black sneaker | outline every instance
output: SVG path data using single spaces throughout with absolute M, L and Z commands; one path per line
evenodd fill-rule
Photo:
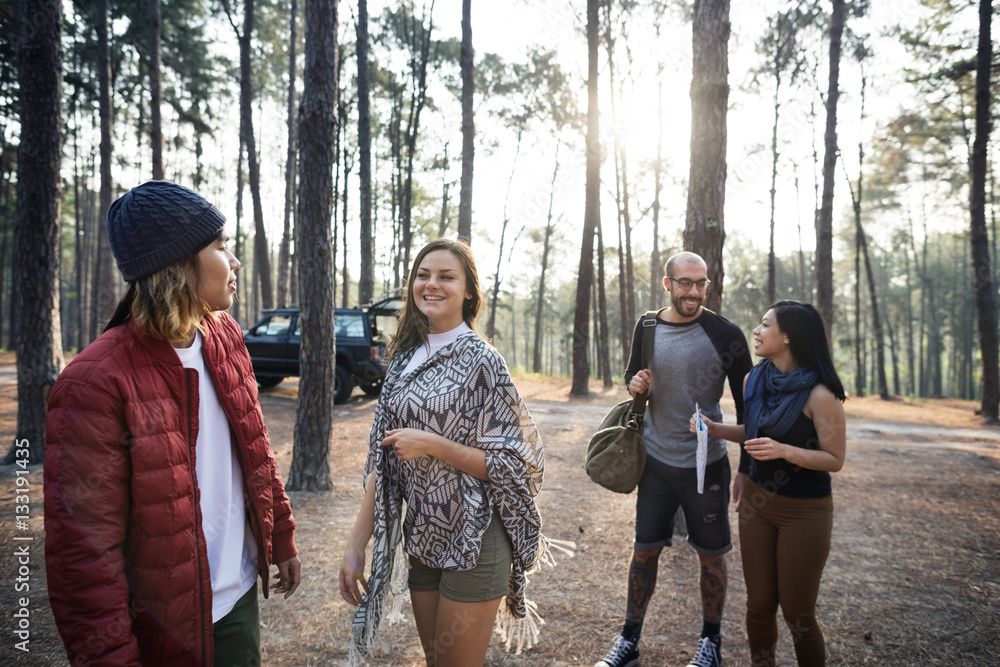
M 594 667 L 635 667 L 638 663 L 639 653 L 637 647 L 638 640 L 627 640 L 622 636 L 618 636 L 615 640 L 614 646 L 608 654 L 601 660 L 595 663 Z
M 701 637 L 697 652 L 690 662 L 686 667 L 720 667 L 721 663 L 721 636 L 717 636 L 713 638 L 705 637 Z

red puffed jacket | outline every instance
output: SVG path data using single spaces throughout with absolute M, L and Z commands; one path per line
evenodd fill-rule
M 44 472 L 45 552 L 50 602 L 72 666 L 200 666 L 213 664 L 212 598 L 209 565 L 198 499 L 195 452 L 198 430 L 198 372 L 184 368 L 169 343 L 149 337 L 128 322 L 103 334 L 66 367 L 51 390 L 47 422 Z M 270 446 L 258 399 L 257 386 L 239 325 L 224 312 L 205 319 L 203 355 L 231 429 L 243 476 L 247 512 L 256 542 L 265 598 L 268 592 L 269 564 L 283 562 L 297 554 L 293 536 L 295 522 Z

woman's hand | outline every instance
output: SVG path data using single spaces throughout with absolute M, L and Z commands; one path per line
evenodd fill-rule
M 339 579 L 341 595 L 345 601 L 354 606 L 360 605 L 363 601 L 362 593 L 358 585 L 359 581 L 364 591 L 368 593 L 368 585 L 364 575 L 365 559 L 365 549 L 353 549 L 349 547 L 345 552 L 341 565 Z
M 652 387 L 652 377 L 651 373 L 648 369 L 644 369 L 635 374 L 628 385 L 628 390 L 633 397 L 642 394 L 649 394 Z
M 436 456 L 437 447 L 442 436 L 413 428 L 386 430 L 386 436 L 382 442 L 383 446 L 391 446 L 400 460 L 405 461 L 411 461 L 426 455 Z
M 740 504 L 748 477 L 747 473 L 737 473 L 732 485 L 732 499 L 736 510 L 739 510 Z
M 692 433 L 697 433 L 697 422 L 698 412 L 693 413 L 689 421 L 689 431 Z M 709 435 L 713 435 L 713 428 L 716 424 L 702 414 L 701 418 L 706 428 Z
M 276 564 L 277 570 L 277 582 L 271 586 L 273 592 L 278 593 L 284 593 L 283 599 L 286 599 L 294 593 L 300 583 L 301 571 L 301 562 L 297 555 L 282 562 Z
M 748 440 L 744 443 L 745 450 L 754 458 L 761 461 L 780 459 L 787 459 L 789 455 L 790 446 L 785 444 L 780 443 L 768 437 L 761 437 Z

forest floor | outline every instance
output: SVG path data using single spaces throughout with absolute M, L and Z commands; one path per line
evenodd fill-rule
M 823 578 L 818 613 L 827 640 L 830 665 L 1000 665 L 1000 428 L 981 426 L 972 401 L 884 401 L 869 397 L 846 402 L 849 417 L 847 465 L 834 478 L 835 517 L 833 545 Z M 495 636 L 485 664 L 560 667 L 592 664 L 606 652 L 622 621 L 626 569 L 633 538 L 634 496 L 615 495 L 593 484 L 581 469 L 586 443 L 608 407 L 625 397 L 622 387 L 595 391 L 587 400 L 568 399 L 569 380 L 532 377 L 514 379 L 539 427 L 545 444 L 546 476 L 538 500 L 547 536 L 577 543 L 574 558 L 558 557 L 558 569 L 544 569 L 533 576 L 528 591 L 545 621 L 538 646 L 520 656 L 507 654 Z M 357 391 L 346 405 L 338 407 L 330 459 L 332 490 L 320 493 L 290 493 L 298 526 L 296 536 L 303 567 L 303 582 L 293 598 L 261 600 L 264 665 L 283 667 L 342 664 L 346 655 L 352 609 L 339 596 L 337 577 L 343 547 L 361 500 L 361 475 L 375 402 Z M 31 516 L 27 532 L 15 528 L 14 466 L 0 467 L 0 639 L 0 665 L 67 665 L 47 601 L 43 555 L 42 467 L 30 467 Z M 701 625 L 695 554 L 681 539 L 662 553 L 657 590 L 648 612 L 642 642 L 642 665 L 684 666 L 691 657 Z M 281 473 L 288 476 L 298 383 L 288 380 L 263 394 L 261 401 Z M 730 585 L 723 630 L 724 664 L 733 667 L 749 665 L 743 622 L 745 592 L 738 546 L 728 557 Z M 373 663 L 395 667 L 423 665 L 415 628 L 407 606 L 407 620 L 387 630 L 391 652 Z M 13 438 L 16 412 L 13 358 L 0 354 L 0 440 Z M 18 568 L 15 537 L 30 536 L 30 593 L 14 592 Z M 13 613 L 22 595 L 29 596 L 30 652 L 17 651 Z M 787 630 L 780 621 L 778 665 L 795 665 Z M 735 545 L 739 526 L 731 510 Z M 737 448 L 729 446 L 735 470 Z

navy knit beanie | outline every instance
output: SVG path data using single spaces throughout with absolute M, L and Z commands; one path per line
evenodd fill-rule
M 168 181 L 149 181 L 126 192 L 110 206 L 106 223 L 111 250 L 124 280 L 130 282 L 153 273 L 176 262 L 189 253 L 201 248 L 225 226 L 225 218 L 213 205 L 192 190 Z

